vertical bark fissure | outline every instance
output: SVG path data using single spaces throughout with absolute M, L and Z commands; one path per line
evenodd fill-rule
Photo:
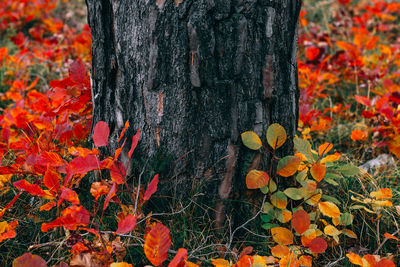
M 214 197 L 221 198 L 222 210 L 226 200 L 232 197 L 233 183 L 245 181 L 243 175 L 249 166 L 242 159 L 248 152 L 241 147 L 240 133 L 247 130 L 253 130 L 263 137 L 269 124 L 276 122 L 283 124 L 291 138 L 295 134 L 298 116 L 297 102 L 299 95 L 297 85 L 297 69 L 295 65 L 296 27 L 301 1 L 295 0 L 184 0 L 177 6 L 174 1 L 150 0 L 146 1 L 114 0 L 87 0 L 89 11 L 89 23 L 92 29 L 93 43 L 93 64 L 92 68 L 94 115 L 94 121 L 103 120 L 116 127 L 110 137 L 116 140 L 125 120 L 129 119 L 132 128 L 126 135 L 131 136 L 141 127 L 143 135 L 135 157 L 152 157 L 162 150 L 163 154 L 172 156 L 174 162 L 161 178 L 160 190 L 168 191 L 172 188 L 183 195 L 191 194 L 193 178 L 202 185 L 201 190 Z M 283 155 L 291 152 L 292 145 L 289 141 L 277 154 Z

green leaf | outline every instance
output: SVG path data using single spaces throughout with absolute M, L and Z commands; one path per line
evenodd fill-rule
M 279 225 L 277 224 L 266 223 L 261 226 L 261 227 L 266 230 L 270 230 L 270 229 L 275 227 L 279 227 Z
M 347 226 L 352 224 L 353 222 L 354 217 L 351 213 L 345 212 L 347 213 L 342 213 L 340 217 L 340 222 L 344 224 L 344 226 Z
M 314 163 L 314 160 L 311 149 L 311 144 L 306 140 L 296 137 L 294 139 L 294 146 L 297 152 L 302 153 L 310 163 Z
M 258 150 L 262 145 L 262 144 L 261 140 L 255 132 L 251 131 L 247 131 L 243 133 L 242 132 L 241 136 L 243 144 L 250 149 L 254 150 Z
M 288 188 L 284 191 L 285 195 L 294 200 L 299 200 L 303 198 L 302 190 L 301 190 L 298 188 Z
M 325 178 L 324 181 L 330 184 L 335 186 L 339 186 L 339 184 L 335 181 L 334 180 L 329 178 Z
M 366 207 L 362 205 L 354 205 L 349 208 L 351 209 L 363 209 Z
M 336 179 L 334 180 L 338 179 L 342 179 L 342 176 L 336 173 L 333 173 L 329 171 L 327 171 L 327 173 L 325 175 L 325 179 L 329 178 L 332 179 Z
M 307 169 L 304 170 L 297 174 L 296 179 L 297 182 L 301 183 L 301 182 L 306 180 L 307 176 Z
M 264 194 L 267 194 L 269 191 L 268 185 L 265 186 L 261 188 L 260 187 L 260 191 Z
M 280 147 L 286 142 L 287 136 L 285 129 L 279 124 L 278 123 L 274 123 L 269 126 L 267 130 L 266 137 L 268 144 L 274 149 L 276 149 Z
M 342 175 L 347 176 L 351 176 L 356 175 L 360 173 L 360 169 L 352 164 L 344 164 L 346 165 L 341 165 L 334 171 L 337 171 L 341 173 Z
M 340 205 L 341 203 L 337 198 L 327 195 L 322 195 L 322 199 L 324 199 L 328 201 L 332 202 L 337 205 Z
M 261 220 L 264 222 L 270 222 L 273 218 L 274 217 L 269 214 L 262 214 L 261 216 Z

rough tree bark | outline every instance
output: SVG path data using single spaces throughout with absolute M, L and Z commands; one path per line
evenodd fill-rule
M 240 133 L 251 129 L 263 137 L 269 124 L 277 122 L 284 126 L 290 139 L 295 135 L 298 117 L 297 46 L 297 24 L 302 0 L 86 0 L 93 42 L 92 83 L 94 114 L 94 122 L 103 120 L 109 123 L 111 131 L 111 139 L 116 140 L 127 119 L 134 129 L 141 128 L 142 134 L 139 150 L 143 156 L 150 157 L 160 150 L 174 159 L 169 177 L 163 177 L 178 191 L 189 192 L 193 181 L 208 182 L 207 193 L 224 200 L 232 196 L 232 184 L 235 179 L 244 179 L 240 168 L 245 168 L 238 159 L 242 153 Z M 281 156 L 290 153 L 293 145 L 289 141 L 279 152 Z M 217 206 L 217 218 L 221 222 L 223 207 L 221 200 Z

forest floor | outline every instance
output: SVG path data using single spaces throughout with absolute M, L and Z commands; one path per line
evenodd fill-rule
M 249 224 L 240 227 L 243 239 L 233 238 L 236 230 L 228 228 L 221 235 L 213 232 L 211 222 L 200 210 L 209 209 L 194 200 L 177 204 L 173 211 L 167 209 L 161 217 L 148 212 L 146 202 L 157 190 L 158 175 L 143 174 L 143 185 L 126 183 L 124 166 L 118 161 L 119 150 L 111 157 L 101 157 L 98 149 L 89 147 L 92 111 L 89 73 L 91 58 L 91 35 L 86 20 L 85 1 L 51 0 L 14 1 L 4 0 L 0 2 L 0 156 L 0 266 L 109 266 L 117 267 L 153 265 L 159 266 L 207 266 L 339 266 L 394 266 L 400 264 L 400 167 L 400 3 L 387 0 L 306 0 L 300 15 L 298 63 L 300 93 L 298 138 L 295 144 L 296 154 L 278 161 L 278 174 L 283 177 L 295 175 L 295 187 L 283 189 L 276 185 L 278 178 L 264 171 L 250 172 L 246 178 L 247 187 L 251 190 L 260 188 L 265 197 L 261 207 Z M 105 123 L 95 125 L 93 139 L 96 147 L 107 146 L 109 128 Z M 262 148 L 261 139 L 247 131 L 242 137 L 244 145 L 255 150 Z M 273 147 L 283 134 L 279 126 L 275 125 L 264 143 Z M 110 179 L 99 179 L 99 169 L 108 170 Z M 133 138 L 132 154 L 140 137 L 139 131 Z

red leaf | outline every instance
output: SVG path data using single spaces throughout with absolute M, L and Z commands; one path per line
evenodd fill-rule
M 293 228 L 297 233 L 301 235 L 302 234 L 309 228 L 310 224 L 310 218 L 309 214 L 305 211 L 301 209 L 301 210 L 296 211 L 293 215 L 291 222 L 291 224 Z
M 17 189 L 26 191 L 27 192 L 33 195 L 40 196 L 42 197 L 47 195 L 45 191 L 37 185 L 36 184 L 32 184 L 23 179 L 15 182 L 13 184 Z
M 118 144 L 120 142 L 123 137 L 125 133 L 125 132 L 129 126 L 129 121 L 126 121 L 124 127 L 121 132 L 120 136 L 118 140 Z
M 71 206 L 62 211 L 61 215 L 63 216 L 57 218 L 53 221 L 49 223 L 43 223 L 41 227 L 41 232 L 46 232 L 50 229 L 57 227 L 63 226 L 69 230 L 75 230 L 80 226 L 85 226 L 89 223 L 90 219 L 90 213 L 84 207 L 80 206 Z
M 99 121 L 95 126 L 93 136 L 92 136 L 94 144 L 96 147 L 107 146 L 108 144 L 109 132 L 109 128 L 106 122 L 102 121 Z
M 118 184 L 123 184 L 126 176 L 126 171 L 125 167 L 122 162 L 116 161 L 111 165 L 110 172 L 110 174 L 112 181 L 116 182 Z
M 318 58 L 320 54 L 320 49 L 317 47 L 308 47 L 306 50 L 306 58 L 311 61 L 312 61 Z
M 47 264 L 45 260 L 39 256 L 38 255 L 34 255 L 30 253 L 26 253 L 21 256 L 15 259 L 14 260 L 12 264 L 13 267 L 24 267 L 28 266 L 41 267 L 47 267 Z
M 118 228 L 116 232 L 116 233 L 120 234 L 124 234 L 127 233 L 131 231 L 135 228 L 136 224 L 137 217 L 133 215 L 128 215 L 118 223 Z
M 78 84 L 80 84 L 84 83 L 86 77 L 87 71 L 86 73 L 86 69 L 82 62 L 78 60 L 78 61 L 73 62 L 70 67 L 69 74 L 72 81 Z
M 22 193 L 21 191 L 19 194 L 15 195 L 13 199 L 2 209 L 0 211 L 0 218 L 2 218 L 2 217 L 7 210 L 8 209 L 13 206 L 13 205 Z
M 368 98 L 364 96 L 360 96 L 356 95 L 354 96 L 356 101 L 361 104 L 366 106 L 371 107 L 371 104 L 369 98 Z
M 103 208 L 103 214 L 108 205 L 110 201 L 116 194 L 117 187 L 117 183 L 115 182 L 114 182 L 111 188 L 106 197 Z
M 69 188 L 65 187 L 63 187 L 62 190 L 60 197 L 60 201 L 59 199 L 58 204 L 59 206 L 63 200 L 66 200 L 70 202 L 74 205 L 79 205 L 80 203 L 77 193 Z
M 150 199 L 151 196 L 156 192 L 159 179 L 158 180 L 159 175 L 157 174 L 156 174 L 148 186 L 146 191 L 144 195 L 144 199 L 145 201 Z
M 322 238 L 320 237 L 316 237 L 318 238 L 313 239 L 308 246 L 309 249 L 314 253 L 322 253 L 327 249 L 327 245 L 326 241 Z
M 182 261 L 187 259 L 187 250 L 183 248 L 179 248 L 177 253 L 173 259 L 169 264 L 168 267 L 177 267 Z
M 45 174 L 43 178 L 44 185 L 49 189 L 55 192 L 58 192 L 59 188 L 59 183 L 60 175 L 57 171 L 52 168 L 48 167 Z
M 137 129 L 137 133 L 133 136 L 132 141 L 131 147 L 129 152 L 128 153 L 129 159 L 130 159 L 138 143 L 141 133 L 140 129 Z
M 66 163 L 64 161 L 59 154 L 53 152 L 43 151 L 36 159 L 36 164 L 44 166 L 57 167 L 62 166 Z
M 157 223 L 150 231 L 145 237 L 144 252 L 147 258 L 152 264 L 156 266 L 160 266 L 168 257 L 168 251 L 171 245 L 171 239 L 169 233 L 169 229 L 161 223 Z
M 72 172 L 72 174 L 79 174 L 84 175 L 88 172 L 100 168 L 100 162 L 96 156 L 92 155 L 89 155 L 85 157 L 78 157 L 74 159 L 70 162 L 69 166 Z

